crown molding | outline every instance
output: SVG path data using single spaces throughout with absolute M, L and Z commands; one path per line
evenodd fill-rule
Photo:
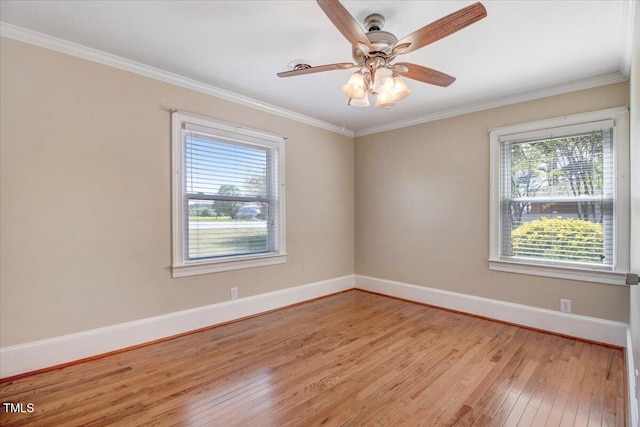
M 15 25 L 0 21 L 0 36 L 49 49 L 127 71 L 209 95 L 306 124 L 343 135 L 353 137 L 354 131 L 285 109 L 208 84 L 176 74 L 75 43 L 23 28 Z
M 407 120 L 399 121 L 380 126 L 372 127 L 354 132 L 356 137 L 379 133 L 448 118 L 509 105 L 572 92 L 582 90 L 618 83 L 624 82 L 629 79 L 619 71 L 592 77 L 566 83 L 513 94 L 476 103 L 441 111 Z
M 355 132 L 353 136 L 357 137 L 384 132 L 438 120 L 489 109 L 571 92 L 581 90 L 589 89 L 601 86 L 623 82 L 629 80 L 632 58 L 632 46 L 635 16 L 636 1 L 625 1 L 623 8 L 623 14 L 626 18 L 623 33 L 621 50 L 620 71 L 591 77 L 566 83 L 519 93 L 446 110 L 410 119 L 364 129 Z
M 513 94 L 476 103 L 441 111 L 418 117 L 355 131 L 288 110 L 211 85 L 88 47 L 0 21 L 0 36 L 9 38 L 110 66 L 216 97 L 336 133 L 351 137 L 365 136 L 480 111 L 561 94 L 627 81 L 630 71 L 632 50 L 629 36 L 625 36 L 621 56 L 620 71 L 587 78 L 571 82 Z M 628 16 L 625 35 L 633 31 L 635 2 L 626 2 L 625 15 Z

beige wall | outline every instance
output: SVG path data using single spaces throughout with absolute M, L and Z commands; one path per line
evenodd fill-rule
M 356 259 L 355 272 L 359 274 L 555 310 L 559 309 L 560 298 L 571 299 L 574 313 L 625 322 L 629 321 L 629 291 L 627 287 L 553 279 L 492 271 L 488 270 L 489 234 L 489 129 L 502 126 L 625 105 L 629 104 L 629 85 L 623 83 L 479 112 L 373 135 L 356 138 Z
M 5 346 L 81 331 L 228 300 L 230 287 L 238 286 L 242 297 L 354 273 L 354 164 L 353 139 L 165 83 L 81 59 L 3 38 L 0 47 L 1 174 L 0 345 Z M 170 271 L 171 253 L 170 108 L 178 109 L 286 135 L 286 178 L 287 264 L 172 280 Z
M 628 322 L 628 288 L 488 271 L 488 128 L 629 104 L 628 84 L 620 84 L 466 115 L 361 138 L 353 139 L 196 92 L 70 56 L 2 38 L 0 48 L 0 245 L 0 346 L 5 346 L 82 331 L 228 300 L 230 287 L 238 286 L 243 297 L 354 273 L 361 274 L 557 310 L 560 298 L 571 298 L 575 313 Z M 175 108 L 288 136 L 286 148 L 287 212 L 287 264 L 178 279 L 171 279 L 170 113 Z

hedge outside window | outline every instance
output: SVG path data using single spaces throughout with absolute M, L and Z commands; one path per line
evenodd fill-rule
M 628 137 L 626 109 L 615 109 L 496 129 L 491 131 L 492 172 L 491 229 L 490 268 L 500 270 L 609 283 L 623 283 L 628 261 Z

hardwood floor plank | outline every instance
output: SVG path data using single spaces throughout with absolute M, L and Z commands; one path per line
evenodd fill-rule
M 33 414 L 0 412 L 0 425 L 23 426 L 213 426 L 377 426 L 504 426 L 625 425 L 625 377 L 622 350 L 359 291 L 351 291 L 90 361 L 0 384 L 2 402 L 31 402 L 36 406 Z
M 533 394 L 529 403 L 523 411 L 518 423 L 519 426 L 533 426 L 546 424 L 554 402 L 560 389 L 562 379 L 568 363 L 567 346 L 565 340 L 556 337 L 555 349 L 549 356 L 542 372 L 538 375 Z
M 499 408 L 502 406 L 503 402 L 510 392 L 514 383 L 514 379 L 518 376 L 521 369 L 523 369 L 527 351 L 526 344 L 537 346 L 535 340 L 541 338 L 526 330 L 521 330 L 518 339 L 514 340 L 513 351 L 507 358 L 504 358 L 505 364 L 501 365 L 499 374 L 493 381 L 490 390 L 486 393 L 478 406 L 482 409 L 477 420 L 473 425 L 476 426 L 487 426 L 489 421 L 493 421 Z

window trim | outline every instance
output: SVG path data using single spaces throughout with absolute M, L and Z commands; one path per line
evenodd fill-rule
M 628 107 L 615 108 L 496 128 L 490 130 L 490 225 L 489 269 L 499 271 L 607 284 L 624 285 L 629 263 L 629 235 L 630 229 L 629 206 L 629 130 Z M 574 265 L 568 266 L 560 262 L 543 263 L 530 260 L 521 260 L 501 256 L 500 191 L 500 156 L 501 138 L 523 133 L 530 133 L 579 126 L 587 126 L 591 123 L 613 119 L 614 205 L 614 261 L 612 267 L 603 269 L 599 266 L 580 268 Z
M 171 269 L 173 278 L 279 264 L 286 263 L 285 214 L 285 168 L 284 164 L 285 156 L 285 137 L 220 121 L 189 113 L 174 111 L 172 115 L 172 263 Z M 184 162 L 184 142 L 182 136 L 183 126 L 187 124 L 196 128 L 200 127 L 213 135 L 217 135 L 226 139 L 233 139 L 239 142 L 265 146 L 276 149 L 278 154 L 277 170 L 278 178 L 278 229 L 277 233 L 278 245 L 278 250 L 273 252 L 232 256 L 215 259 L 202 259 L 190 260 L 185 257 L 184 246 L 184 203 L 186 199 L 184 192 L 183 180 Z

